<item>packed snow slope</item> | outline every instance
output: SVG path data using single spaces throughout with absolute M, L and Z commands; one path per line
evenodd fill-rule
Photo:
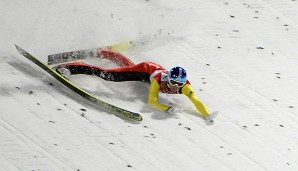
M 78 170 L 82 171 L 101 170 L 202 170 L 206 171 L 241 170 L 251 171 L 262 170 L 278 171 L 298 170 L 298 29 L 298 1 L 292 0 L 155 0 L 84 0 L 33 0 L 29 1 L 9 0 L 1 0 L 0 4 L 1 12 L 0 40 L 1 44 L 0 73 L 0 170 Z M 175 104 L 183 108 L 185 112 L 173 115 L 158 111 L 149 107 L 146 102 L 149 85 L 141 82 L 127 82 L 119 83 L 107 82 L 92 76 L 71 76 L 71 81 L 105 101 L 142 114 L 145 119 L 140 123 L 130 122 L 97 108 L 65 87 L 45 72 L 17 53 L 13 44 L 17 44 L 46 63 L 48 54 L 95 47 L 138 39 L 147 35 L 146 41 L 123 53 L 135 62 L 150 61 L 157 62 L 168 68 L 177 65 L 182 66 L 187 70 L 189 78 L 199 97 L 213 110 L 219 110 L 220 114 L 212 125 L 206 124 L 196 109 L 185 96 L 160 94 L 161 102 Z M 86 62 L 105 67 L 114 67 L 114 63 L 92 59 Z

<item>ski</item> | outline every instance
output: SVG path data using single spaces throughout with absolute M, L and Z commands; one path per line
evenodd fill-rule
M 126 41 L 128 42 L 124 42 L 112 45 L 100 47 L 98 48 L 94 48 L 82 50 L 78 50 L 60 53 L 48 55 L 48 65 L 58 64 L 68 62 L 89 58 L 98 57 L 99 53 L 101 49 L 109 49 L 115 51 L 125 51 L 134 46 L 134 41 Z
M 109 49 L 115 51 L 121 52 L 126 51 L 132 48 L 138 47 L 139 46 L 143 46 L 155 39 L 162 34 L 162 30 L 160 29 L 158 30 L 152 34 L 143 36 L 137 39 L 129 41 L 118 43 L 113 45 L 105 46 L 94 48 L 81 50 L 77 50 L 59 53 L 48 55 L 48 60 L 47 64 L 50 65 L 58 64 L 63 63 L 70 62 L 83 59 L 90 58 L 99 57 L 100 55 L 100 50 L 103 49 Z
M 45 71 L 51 75 L 57 80 L 76 93 L 89 101 L 93 103 L 97 106 L 109 112 L 111 112 L 119 115 L 126 118 L 130 119 L 134 121 L 142 121 L 142 116 L 138 113 L 132 112 L 121 108 L 100 100 L 91 94 L 81 88 L 77 86 L 66 78 L 61 75 L 56 71 L 50 67 L 33 56 L 21 48 L 19 46 L 15 45 L 18 52 L 25 57 L 37 65 Z

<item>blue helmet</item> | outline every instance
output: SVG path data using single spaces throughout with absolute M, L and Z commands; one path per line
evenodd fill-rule
M 178 83 L 177 85 L 179 86 L 183 86 L 186 83 L 187 79 L 187 75 L 186 71 L 181 67 L 178 66 L 174 67 L 170 70 L 169 69 L 168 77 L 169 83 L 173 85 L 171 82 L 171 80 Z M 182 84 L 179 84 L 180 83 Z

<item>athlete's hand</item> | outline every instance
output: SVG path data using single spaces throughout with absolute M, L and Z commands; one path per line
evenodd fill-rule
M 216 111 L 212 112 L 212 113 L 205 116 L 204 115 L 205 120 L 210 121 L 212 120 L 218 115 L 219 111 Z
M 166 111 L 167 113 L 176 114 L 174 113 L 179 113 L 183 112 L 183 109 L 181 108 L 175 107 L 171 107 L 167 110 Z

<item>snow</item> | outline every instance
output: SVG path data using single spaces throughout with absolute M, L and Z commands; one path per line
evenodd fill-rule
M 127 1 L 113 0 L 89 1 L 69 0 L 62 1 L 56 0 L 31 1 L 1 0 L 0 49 L 0 108 L 0 170 L 164 170 L 203 170 L 207 171 L 230 170 L 288 170 L 298 170 L 298 79 L 297 75 L 298 37 L 298 1 L 292 0 L 198 0 L 131 0 Z M 178 64 L 187 70 L 190 80 L 198 95 L 211 109 L 221 111 L 213 124 L 206 124 L 196 109 L 186 97 L 178 95 L 161 95 L 161 100 L 166 103 L 172 103 L 184 108 L 184 113 L 173 115 L 154 110 L 147 105 L 147 96 L 149 85 L 139 82 L 124 82 L 120 83 L 106 82 L 94 76 L 71 76 L 72 81 L 103 100 L 142 114 L 144 119 L 141 123 L 134 123 L 97 108 L 69 90 L 45 72 L 17 53 L 15 43 L 46 63 L 48 54 L 102 46 L 140 38 L 149 35 L 147 42 L 123 53 L 135 62 L 150 61 L 157 62 L 168 68 Z M 105 61 L 89 60 L 94 64 L 107 67 L 115 67 L 112 63 Z

